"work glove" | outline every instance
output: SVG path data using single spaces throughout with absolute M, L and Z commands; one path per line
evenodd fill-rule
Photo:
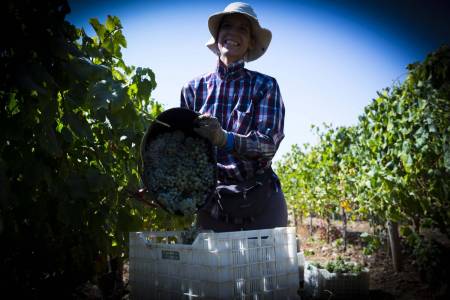
M 194 128 L 194 131 L 203 137 L 209 140 L 212 144 L 221 148 L 225 146 L 227 142 L 227 132 L 221 126 L 217 118 L 212 116 L 208 114 L 201 114 L 196 120 L 196 124 L 199 126 Z

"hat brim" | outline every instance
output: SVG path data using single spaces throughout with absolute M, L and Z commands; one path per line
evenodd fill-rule
M 270 30 L 261 27 L 257 19 L 250 15 L 242 12 L 222 12 L 211 15 L 208 20 L 208 24 L 209 30 L 212 36 L 206 44 L 206 45 L 211 51 L 217 55 L 221 55 L 215 39 L 217 36 L 221 20 L 226 15 L 237 14 L 241 14 L 248 18 L 251 24 L 252 34 L 255 40 L 254 48 L 250 49 L 246 57 L 246 61 L 252 61 L 257 59 L 263 55 L 267 50 L 272 38 L 272 34 Z

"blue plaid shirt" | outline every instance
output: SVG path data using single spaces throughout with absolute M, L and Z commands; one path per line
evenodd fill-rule
M 181 106 L 202 113 L 206 113 L 217 117 L 223 129 L 229 132 L 228 141 L 228 146 L 218 150 L 217 156 L 218 164 L 218 176 L 220 181 L 241 181 L 252 177 L 271 165 L 271 161 L 284 137 L 284 120 L 285 110 L 278 84 L 274 78 L 257 72 L 245 69 L 243 60 L 233 63 L 227 67 L 219 59 L 216 71 L 195 78 L 183 86 L 181 93 Z

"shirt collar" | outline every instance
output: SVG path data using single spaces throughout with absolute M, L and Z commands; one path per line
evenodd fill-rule
M 235 79 L 239 77 L 243 72 L 245 63 L 244 59 L 242 59 L 227 66 L 219 59 L 218 62 L 216 72 L 222 80 L 223 79 Z

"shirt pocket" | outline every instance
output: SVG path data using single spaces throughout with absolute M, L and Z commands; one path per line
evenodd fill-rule
M 237 103 L 231 113 L 230 124 L 229 122 L 228 127 L 234 132 L 241 134 L 247 134 L 251 129 L 253 121 L 254 109 L 252 101 L 245 96 L 241 94 L 242 95 L 235 94 L 233 103 Z
M 251 132 L 251 125 L 253 122 L 253 113 L 251 109 L 247 111 L 242 111 L 235 109 L 232 113 L 231 120 L 231 124 L 230 124 L 233 131 L 240 134 L 247 134 L 250 130 Z

